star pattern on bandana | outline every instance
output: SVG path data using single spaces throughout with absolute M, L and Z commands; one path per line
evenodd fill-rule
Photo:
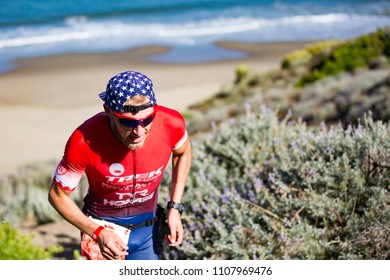
M 156 104 L 155 94 L 154 94 L 152 81 L 146 76 L 138 72 L 132 71 L 127 71 L 118 74 L 110 79 L 107 85 L 106 91 L 104 96 L 104 100 L 107 105 L 112 109 L 118 112 L 124 112 L 124 104 L 127 102 L 128 98 L 138 95 L 143 95 L 149 98 L 152 106 Z

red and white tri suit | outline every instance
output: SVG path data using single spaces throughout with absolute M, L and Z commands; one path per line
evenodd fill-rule
M 156 211 L 158 196 L 158 187 L 162 179 L 163 173 L 170 160 L 172 151 L 181 147 L 188 138 L 184 120 L 179 112 L 160 105 L 143 146 L 133 151 L 124 146 L 115 136 L 111 129 L 109 117 L 103 111 L 87 120 L 75 130 L 68 140 L 63 157 L 54 174 L 54 182 L 61 188 L 68 191 L 74 191 L 85 171 L 89 184 L 89 189 L 84 201 L 88 210 L 96 216 L 108 216 L 115 217 L 132 216 Z

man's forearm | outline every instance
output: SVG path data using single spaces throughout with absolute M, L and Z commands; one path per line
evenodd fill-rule
M 94 231 L 99 226 L 86 217 L 78 207 L 71 199 L 68 194 L 61 190 L 53 183 L 49 191 L 49 201 L 59 214 L 67 221 L 76 227 L 81 231 L 91 236 Z
M 192 157 L 191 150 L 191 145 L 188 139 L 178 151 L 174 152 L 172 159 L 172 187 L 170 196 L 171 200 L 177 202 L 181 202 L 182 197 L 186 183 L 191 164 Z

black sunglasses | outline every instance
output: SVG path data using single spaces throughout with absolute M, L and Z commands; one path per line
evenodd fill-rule
M 142 119 L 123 118 L 118 118 L 120 124 L 128 128 L 132 128 L 133 129 L 140 125 L 144 127 L 149 125 L 153 120 L 155 116 L 156 112 L 153 112 L 152 114 Z

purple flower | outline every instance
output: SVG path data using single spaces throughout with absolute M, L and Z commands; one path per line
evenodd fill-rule
M 193 213 L 197 213 L 199 210 L 198 206 L 196 204 L 192 204 L 191 206 L 192 210 Z
M 252 108 L 250 104 L 249 103 L 245 103 L 244 106 L 247 113 L 251 112 Z
M 286 241 L 288 238 L 286 234 L 282 232 L 280 235 L 280 237 L 282 241 Z
M 192 222 L 189 226 L 189 230 L 193 232 L 194 231 L 197 229 L 196 223 L 194 222 Z
M 282 190 L 287 190 L 288 189 L 286 184 L 282 183 L 280 183 L 279 186 Z
M 312 169 L 310 169 L 307 174 L 310 176 L 312 176 L 316 174 L 316 170 Z
M 264 185 L 263 186 L 263 181 L 261 179 L 257 178 L 256 177 L 254 184 L 254 191 L 255 189 L 256 193 L 259 193 L 263 187 Z
M 275 174 L 273 173 L 269 173 L 268 176 L 268 182 L 274 183 L 275 181 Z
M 298 148 L 296 141 L 292 141 L 291 144 L 290 143 L 292 149 L 295 150 Z
M 183 248 L 188 250 L 192 248 L 192 244 L 189 242 L 185 240 L 183 240 L 182 244 Z
M 228 203 L 230 200 L 228 195 L 223 194 L 220 196 L 221 198 L 222 203 Z
M 199 241 L 202 240 L 201 234 L 200 234 L 199 230 L 196 230 L 194 236 L 195 241 Z
M 360 125 L 359 123 L 357 127 L 355 130 L 355 135 L 357 136 L 361 136 L 363 132 L 362 127 L 361 123 Z
M 261 110 L 264 114 L 268 114 L 272 112 L 272 110 L 267 105 L 263 105 L 261 106 Z
M 205 217 L 207 224 L 212 225 L 214 225 L 214 217 L 212 215 L 208 214 L 206 214 Z

